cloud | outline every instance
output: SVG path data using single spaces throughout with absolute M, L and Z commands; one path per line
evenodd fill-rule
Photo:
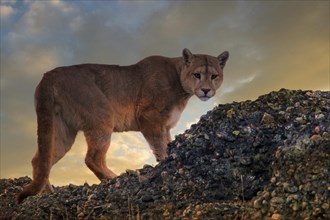
M 235 100 L 253 99 L 261 94 L 282 88 L 301 89 L 317 89 L 326 88 L 330 89 L 329 81 L 327 80 L 329 73 L 329 42 L 328 38 L 329 22 L 327 18 L 329 11 L 327 7 L 328 3 L 322 2 L 316 2 L 312 4 L 305 2 L 297 6 L 291 2 L 284 6 L 278 2 L 266 3 L 256 2 L 253 8 L 248 2 L 240 2 L 241 5 L 253 14 L 243 24 L 251 28 L 251 31 L 244 35 L 244 40 L 247 47 L 233 48 L 229 60 L 225 69 L 225 80 L 223 86 L 223 93 L 219 97 L 220 101 L 228 102 Z M 241 83 L 246 81 L 249 83 Z
M 68 30 L 67 27 L 71 20 L 80 14 L 80 6 L 77 7 L 70 2 L 62 1 L 48 1 L 42 2 L 34 1 L 27 4 L 27 9 L 20 20 L 20 24 L 15 31 L 24 31 L 30 34 L 38 34 L 38 38 L 51 37 L 55 33 L 61 34 L 53 37 L 63 37 L 62 34 Z
M 18 1 L 16 0 L 2 0 L 0 4 L 3 5 L 13 5 Z
M 14 8 L 12 6 L 8 5 L 0 5 L 0 18 L 1 20 L 5 20 L 9 18 L 10 16 L 14 14 Z
M 42 2 L 38 1 L 24 3 L 26 10 L 16 22 L 11 26 L 6 35 L 2 36 L 1 43 L 5 53 L 1 53 L 1 61 L 3 61 L 3 71 L 6 79 L 16 75 L 36 77 L 34 76 L 40 76 L 45 72 L 59 65 L 71 62 L 72 54 L 72 47 L 68 45 L 71 43 L 70 32 L 70 25 L 74 28 L 79 27 L 79 10 L 72 6 L 68 3 L 60 1 L 46 1 Z

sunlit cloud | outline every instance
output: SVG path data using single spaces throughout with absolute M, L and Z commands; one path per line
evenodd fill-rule
M 187 129 L 189 129 L 191 126 L 192 125 L 197 123 L 200 119 L 201 118 L 196 118 L 192 121 L 186 122 L 185 127 Z
M 238 84 L 243 84 L 250 83 L 256 78 L 257 74 L 253 74 L 249 76 L 248 76 L 237 81 Z
M 0 5 L 0 17 L 1 21 L 3 18 L 3 20 L 8 19 L 13 13 L 14 15 L 14 8 L 12 6 L 8 5 Z

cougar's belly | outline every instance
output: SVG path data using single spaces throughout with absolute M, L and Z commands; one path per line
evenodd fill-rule
M 113 116 L 114 122 L 114 126 L 113 131 L 115 132 L 134 131 L 139 131 L 139 127 L 137 121 L 136 123 L 136 118 L 134 109 L 129 106 L 127 106 L 127 107 L 119 109 L 116 109 Z

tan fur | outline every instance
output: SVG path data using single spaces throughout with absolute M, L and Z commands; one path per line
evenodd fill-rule
M 37 194 L 45 189 L 52 190 L 49 180 L 49 174 L 52 166 L 58 161 L 70 150 L 78 131 L 83 131 L 86 138 L 88 149 L 85 161 L 87 165 L 100 180 L 117 176 L 106 166 L 106 153 L 109 147 L 112 132 L 135 131 L 141 131 L 151 148 L 157 160 L 164 160 L 167 156 L 167 144 L 171 141 L 170 130 L 176 124 L 190 97 L 194 94 L 204 101 L 212 97 L 223 81 L 223 69 L 229 55 L 227 51 L 216 57 L 205 55 L 194 55 L 187 49 L 183 49 L 183 57 L 173 58 L 154 56 L 146 58 L 134 65 L 126 66 L 87 64 L 64 67 L 60 67 L 46 73 L 36 89 L 35 98 L 38 128 L 38 150 L 32 161 L 33 171 L 33 180 L 18 196 L 18 202 L 22 202 L 28 196 Z

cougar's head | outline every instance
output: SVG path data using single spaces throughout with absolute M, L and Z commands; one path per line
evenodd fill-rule
M 217 89 L 221 86 L 223 79 L 223 70 L 230 54 L 226 51 L 220 54 L 217 58 L 209 55 L 196 55 L 191 53 L 188 49 L 183 49 L 183 66 L 181 74 L 181 83 L 185 91 L 190 94 L 196 96 L 203 101 L 207 100 L 215 95 Z

